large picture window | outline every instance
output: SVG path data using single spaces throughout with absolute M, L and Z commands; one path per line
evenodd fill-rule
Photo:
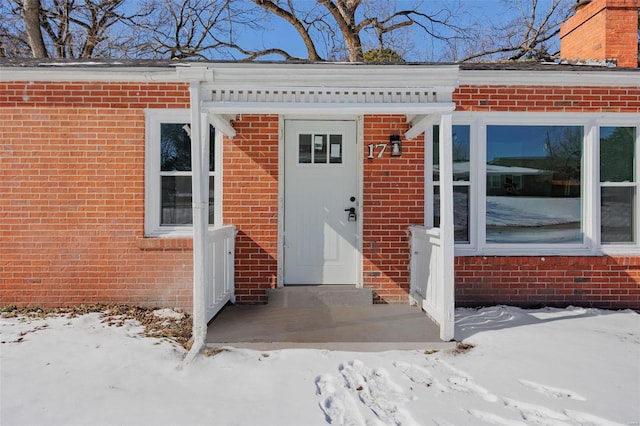
M 145 233 L 150 236 L 162 236 L 192 232 L 192 175 L 191 152 L 191 131 L 188 111 L 148 110 L 147 117 L 146 170 L 145 225 Z M 216 182 L 215 129 L 209 125 L 210 152 L 209 157 L 209 222 L 212 226 L 215 221 L 215 204 Z
M 535 126 L 489 125 L 486 132 L 486 156 L 485 173 L 487 182 L 486 191 L 486 243 L 582 243 L 582 214 L 581 210 L 582 178 L 583 126 Z
M 456 253 L 474 255 L 480 254 L 515 255 L 598 253 L 636 253 L 640 251 L 638 162 L 639 126 L 636 119 L 630 115 L 522 114 L 463 113 L 455 116 L 452 128 L 453 186 L 453 212 Z M 440 226 L 439 207 L 441 188 L 439 172 L 439 135 L 437 125 L 427 138 L 427 147 L 432 159 L 432 170 L 427 178 L 426 195 L 431 198 L 426 208 L 428 225 Z

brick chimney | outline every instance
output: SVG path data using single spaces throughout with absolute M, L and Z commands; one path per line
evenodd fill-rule
M 571 61 L 596 61 L 615 60 L 618 67 L 638 67 L 638 11 L 640 7 L 640 0 L 578 0 L 574 8 L 575 13 L 562 24 L 560 30 L 560 53 L 561 59 Z

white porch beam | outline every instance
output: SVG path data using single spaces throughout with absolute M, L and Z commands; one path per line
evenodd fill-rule
M 230 114 L 234 115 L 241 114 L 337 114 L 359 115 L 376 114 L 431 114 L 452 112 L 455 108 L 455 104 L 447 102 L 420 103 L 345 103 L 286 102 L 203 102 L 203 108 L 212 114 Z
M 442 340 L 448 341 L 454 338 L 454 313 L 455 305 L 454 272 L 454 242 L 453 185 L 452 120 L 452 114 L 443 114 L 440 118 L 439 132 L 440 200 L 440 228 L 442 247 L 442 252 L 440 269 L 443 273 L 444 291 L 442 300 L 443 306 L 443 321 L 440 325 L 440 336 Z
M 208 116 L 209 121 L 213 124 L 217 131 L 219 131 L 230 139 L 234 139 L 236 132 L 232 124 L 231 124 L 229 116 L 220 114 L 215 114 L 209 111 Z
M 421 115 L 415 116 L 411 119 L 408 118 L 408 120 L 412 126 L 404 135 L 405 139 L 410 140 L 415 138 L 426 130 L 426 128 L 433 124 L 435 122 L 435 118 L 431 115 L 427 114 L 423 114 Z

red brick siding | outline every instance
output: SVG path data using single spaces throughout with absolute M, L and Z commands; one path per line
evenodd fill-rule
M 640 112 L 640 87 L 569 87 L 547 86 L 474 86 L 462 85 L 454 91 L 453 99 L 456 104 L 456 111 L 496 111 L 519 112 Z
M 185 307 L 191 307 L 192 257 L 190 240 L 172 240 L 144 239 L 144 163 L 145 129 L 143 107 L 172 107 L 189 108 L 185 85 L 81 83 L 0 83 L 0 162 L 0 280 L 0 304 L 56 306 L 95 302 L 109 302 Z
M 277 115 L 243 115 L 234 124 L 237 134 L 233 141 L 225 140 L 223 160 L 224 222 L 237 226 L 235 274 L 236 299 L 238 303 L 266 303 L 265 289 L 276 287 L 277 271 L 278 208 L 278 126 L 279 120 Z
M 637 33 L 639 0 L 595 0 L 580 9 L 566 21 L 562 24 L 560 33 L 561 47 L 561 58 L 571 60 L 595 60 L 616 59 L 618 67 L 638 67 L 638 46 Z
M 368 153 L 367 144 L 389 143 L 389 135 L 403 135 L 408 129 L 405 117 L 396 115 L 364 116 L 364 149 L 363 240 L 363 259 L 364 285 L 373 288 L 378 302 L 389 303 L 407 302 L 409 290 L 409 247 L 408 226 L 414 224 L 422 224 L 424 220 L 424 146 L 420 138 L 410 141 L 402 140 L 402 157 L 390 157 L 389 147 L 382 158 L 367 159 Z
M 586 257 L 551 256 L 519 256 L 509 257 L 487 256 L 475 256 L 473 257 L 457 257 L 455 262 L 456 302 L 457 306 L 474 306 L 491 305 L 497 303 L 524 306 L 587 306 L 603 308 L 640 308 L 640 256 L 608 256 Z
M 73 82 L 9 82 L 0 84 L 0 104 L 3 108 L 22 107 L 41 107 L 45 105 L 51 107 L 101 108 L 121 109 L 168 108 L 189 108 L 189 86 L 185 83 L 129 83 Z

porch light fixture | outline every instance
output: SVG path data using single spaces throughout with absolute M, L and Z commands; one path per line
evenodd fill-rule
M 401 139 L 399 135 L 391 135 L 389 139 L 390 143 L 391 152 L 390 156 L 402 156 L 402 146 Z

